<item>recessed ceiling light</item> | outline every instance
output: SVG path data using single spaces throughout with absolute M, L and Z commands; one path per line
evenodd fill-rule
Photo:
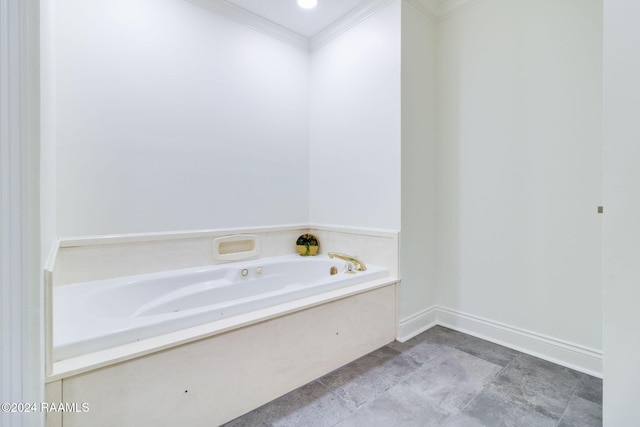
M 297 0 L 297 4 L 302 8 L 309 9 L 311 9 L 317 6 L 317 0 Z

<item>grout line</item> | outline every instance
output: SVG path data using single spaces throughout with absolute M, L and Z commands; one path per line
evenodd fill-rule
M 339 401 L 347 405 L 349 411 L 337 421 L 330 426 L 335 427 L 344 425 L 346 420 L 353 416 L 364 407 L 370 407 L 372 401 L 388 393 L 395 387 L 401 384 L 406 384 L 408 380 L 417 375 L 422 369 L 432 369 L 436 368 L 445 361 L 444 354 L 439 354 L 430 359 L 422 361 L 417 360 L 414 355 L 410 354 L 410 347 L 402 351 L 387 345 L 386 347 L 396 353 L 390 360 L 399 357 L 405 357 L 407 362 L 416 363 L 413 367 L 394 384 L 359 405 L 354 402 L 348 400 L 336 392 L 339 387 L 332 387 L 323 382 L 324 376 L 315 380 Z M 422 396 L 428 401 L 447 414 L 442 422 L 442 426 L 451 426 L 458 416 L 485 392 L 489 393 L 489 387 L 495 382 L 498 377 L 514 366 L 519 359 L 519 355 L 529 356 L 516 350 L 507 360 L 506 366 L 501 366 L 478 355 L 470 353 L 459 347 L 453 342 L 444 343 L 432 342 L 430 343 L 452 350 L 463 352 L 473 357 L 501 367 L 463 406 L 457 406 L 452 410 L 444 408 L 429 397 Z M 570 403 L 576 396 L 588 374 L 582 373 L 579 378 L 571 389 L 571 395 L 560 417 L 556 420 L 555 427 L 558 427 L 566 415 Z M 508 397 L 508 401 L 520 406 L 521 405 Z M 355 361 L 337 369 L 342 369 L 356 362 Z M 358 380 L 354 378 L 351 382 Z M 553 419 L 548 414 L 548 418 Z
M 471 399 L 462 407 L 460 409 L 458 412 L 459 413 L 461 412 L 469 406 L 470 406 L 472 402 L 476 400 L 479 395 L 483 392 L 492 384 L 495 379 L 511 366 L 515 357 L 513 357 L 509 362 L 509 363 L 500 369 L 478 392 L 475 396 Z
M 576 383 L 576 384 L 573 389 L 572 395 L 571 396 L 568 400 L 566 405 L 561 415 L 558 419 L 555 427 L 559 426 L 566 413 L 571 402 L 573 400 L 577 393 L 578 389 L 582 383 L 584 379 L 587 374 L 583 373 L 580 378 Z

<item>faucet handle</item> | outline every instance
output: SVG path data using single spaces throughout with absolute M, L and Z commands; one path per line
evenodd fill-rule
M 366 271 L 366 266 L 363 262 L 356 258 L 352 256 L 340 253 L 333 252 L 329 252 L 328 254 L 329 258 L 338 258 L 349 262 L 353 264 L 355 268 L 356 271 Z

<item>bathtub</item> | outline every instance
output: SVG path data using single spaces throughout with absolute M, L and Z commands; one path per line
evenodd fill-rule
M 345 272 L 345 261 L 329 258 L 325 256 L 302 257 L 295 254 L 226 264 L 125 277 L 60 286 L 53 288 L 53 361 L 66 359 L 246 313 L 256 310 L 328 292 L 388 276 L 387 269 L 371 266 L 362 272 Z M 330 267 L 337 267 L 338 273 L 331 276 Z

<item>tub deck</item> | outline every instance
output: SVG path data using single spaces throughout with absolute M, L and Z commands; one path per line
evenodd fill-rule
M 342 261 L 330 260 L 326 257 L 303 258 L 298 256 L 285 256 L 247 262 L 134 276 L 58 287 L 54 291 L 54 358 L 50 378 L 54 379 L 124 360 L 191 341 L 211 336 L 391 284 L 397 281 L 384 269 L 368 265 L 366 273 L 330 275 L 326 272 L 336 264 L 342 269 Z M 309 274 L 326 276 L 310 280 Z M 245 276 L 241 276 L 244 269 L 251 271 Z
M 294 255 L 256 260 L 245 262 L 133 276 L 57 287 L 53 293 L 53 320 L 54 362 L 81 355 L 226 318 L 387 276 L 388 272 L 384 269 L 372 266 L 365 271 L 342 273 L 344 261 L 330 259 L 325 256 L 306 258 Z M 339 273 L 334 275 L 329 273 L 331 267 L 339 267 Z
M 345 289 L 330 292 L 330 301 L 322 301 L 316 296 L 306 298 L 304 308 L 283 304 L 291 310 L 286 314 L 273 312 L 270 319 L 263 318 L 241 327 L 236 326 L 225 333 L 220 332 L 180 345 L 152 351 L 145 355 L 138 355 L 123 363 L 112 363 L 102 367 L 95 366 L 82 373 L 67 372 L 61 380 L 50 381 L 47 387 L 47 397 L 63 396 L 65 401 L 87 402 L 91 409 L 88 413 L 64 413 L 64 427 L 96 426 L 183 425 L 203 426 L 219 425 L 330 372 L 390 342 L 395 338 L 396 312 L 396 283 L 383 283 L 386 279 L 377 279 L 374 287 L 361 284 L 352 286 L 352 295 L 345 295 Z M 258 313 L 253 312 L 220 321 L 225 322 Z

